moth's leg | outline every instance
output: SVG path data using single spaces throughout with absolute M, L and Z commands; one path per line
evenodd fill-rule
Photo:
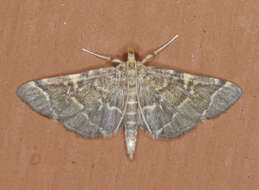
M 85 52 L 95 56 L 102 59 L 106 60 L 113 63 L 119 63 L 120 64 L 124 62 L 118 59 L 115 59 L 110 57 L 98 54 L 84 48 L 80 49 Z
M 177 38 L 180 36 L 178 34 L 176 35 L 172 38 L 159 48 L 157 49 L 152 53 L 147 55 L 141 62 L 143 64 L 144 64 L 159 53 L 160 52 L 163 50 L 169 45 Z

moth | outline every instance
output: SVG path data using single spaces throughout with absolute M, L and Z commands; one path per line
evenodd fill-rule
M 169 139 L 175 138 L 195 128 L 199 122 L 214 118 L 224 112 L 234 103 L 238 100 L 243 91 L 236 85 L 228 81 L 209 77 L 189 74 L 163 68 L 149 66 L 145 66 L 153 57 L 163 50 L 179 36 L 177 35 L 140 61 L 136 59 L 133 48 L 128 50 L 126 61 L 115 59 L 95 53 L 86 49 L 81 49 L 84 51 L 107 61 L 115 63 L 114 67 L 101 68 L 77 74 L 67 75 L 27 82 L 18 88 L 17 95 L 35 111 L 46 117 L 57 120 L 67 129 L 87 138 L 106 137 L 118 132 L 120 128 L 124 127 L 126 147 L 129 158 L 133 159 L 136 145 L 138 128 L 145 130 L 154 138 Z

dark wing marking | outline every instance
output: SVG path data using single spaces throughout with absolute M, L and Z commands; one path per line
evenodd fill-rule
M 17 90 L 17 95 L 29 105 L 34 110 L 44 116 L 58 120 L 63 124 L 66 129 L 71 130 L 87 138 L 90 138 L 100 136 L 109 136 L 119 128 L 122 121 L 124 106 L 124 80 L 122 80 L 121 72 L 112 67 L 104 68 L 93 70 L 87 72 L 50 78 L 43 79 L 26 83 Z
M 182 73 L 171 70 L 155 67 L 146 67 L 146 74 L 139 81 L 139 94 L 140 108 L 142 111 L 142 117 L 147 129 L 154 138 L 173 138 L 181 135 L 190 130 L 195 128 L 200 121 L 217 117 L 219 115 L 224 112 L 234 103 L 238 100 L 242 93 L 241 89 L 236 85 L 230 82 L 219 79 Z

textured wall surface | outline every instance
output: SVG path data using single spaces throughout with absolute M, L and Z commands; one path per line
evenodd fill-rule
M 158 189 L 205 190 L 235 190 L 240 189 L 259 190 L 259 75 L 259 1 L 255 0 L 207 0 L 157 0 L 129 1 L 111 0 L 107 1 L 79 0 L 75 1 L 65 0 L 48 1 L 36 0 L 2 0 L 0 8 L 0 171 L 0 187 L 5 190 L 90 190 L 143 189 L 154 190 Z M 45 118 L 34 112 L 17 97 L 15 92 L 18 86 L 28 81 L 51 76 L 81 72 L 95 68 L 110 66 L 111 64 L 83 52 L 79 49 L 83 47 L 111 56 L 121 58 L 129 46 L 134 48 L 141 57 L 152 51 L 176 33 L 181 37 L 171 46 L 154 59 L 149 65 L 157 65 L 185 72 L 216 77 L 234 82 L 242 88 L 244 93 L 240 100 L 229 110 L 218 118 L 201 124 L 194 130 L 182 137 L 169 141 L 153 140 L 146 132 L 139 132 L 136 156 L 133 162 L 129 160 L 125 152 L 124 136 L 122 131 L 111 138 L 87 140 L 67 131 L 57 122 Z

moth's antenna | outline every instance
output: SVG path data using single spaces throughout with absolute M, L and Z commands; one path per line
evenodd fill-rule
M 95 56 L 102 59 L 106 60 L 113 63 L 122 63 L 122 61 L 118 59 L 116 59 L 106 56 L 98 54 L 84 48 L 81 48 L 81 50 L 85 52 Z
M 154 55 L 156 55 L 164 49 L 169 45 L 176 39 L 180 36 L 178 34 L 176 35 L 163 45 L 152 53 L 156 54 Z
M 179 37 L 178 33 L 177 35 L 176 35 L 172 38 L 159 48 L 157 49 L 152 53 L 147 55 L 141 62 L 143 64 L 144 64 L 149 60 L 155 56 L 160 52 L 170 45 L 173 41 Z

